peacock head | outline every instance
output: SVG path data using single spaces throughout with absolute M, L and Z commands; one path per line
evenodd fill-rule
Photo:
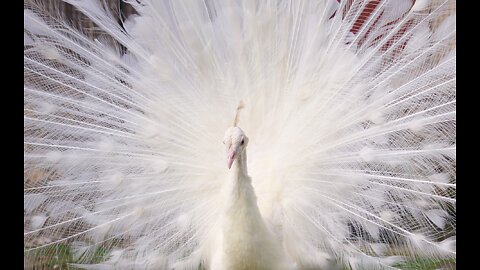
M 223 143 L 225 145 L 227 154 L 227 165 L 230 170 L 232 165 L 235 160 L 245 149 L 248 143 L 248 138 L 243 131 L 243 130 L 238 127 L 235 126 L 228 128 L 224 136 Z
M 224 136 L 223 143 L 225 145 L 227 154 L 227 165 L 230 170 L 232 165 L 235 160 L 245 149 L 248 143 L 248 139 L 242 129 L 237 126 L 239 122 L 239 115 L 240 111 L 244 108 L 244 103 L 242 99 L 238 105 L 235 113 L 235 117 L 233 122 L 233 126 L 227 129 Z

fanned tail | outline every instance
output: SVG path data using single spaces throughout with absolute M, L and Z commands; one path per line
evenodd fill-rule
M 218 232 L 220 191 L 227 174 L 221 141 L 224 130 L 235 121 L 250 137 L 248 166 L 263 217 L 282 242 L 286 252 L 303 268 L 314 269 L 337 261 L 354 269 L 377 269 L 402 268 L 402 259 L 421 263 L 425 258 L 437 264 L 455 263 L 456 155 L 456 101 L 455 0 L 412 1 L 308 1 L 124 1 L 134 13 L 127 17 L 106 1 L 68 0 L 66 7 L 76 12 L 88 27 L 75 25 L 62 14 L 60 4 L 46 5 L 36 1 L 25 2 L 24 67 L 24 160 L 25 266 L 70 264 L 87 269 L 131 268 L 164 269 L 198 269 L 199 265 L 208 269 L 213 242 Z M 235 111 L 242 108 L 240 123 Z

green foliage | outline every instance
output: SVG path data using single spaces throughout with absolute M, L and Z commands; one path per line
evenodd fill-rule
M 27 269 L 69 269 L 74 270 L 79 269 L 70 265 L 70 264 L 75 263 L 85 263 L 94 264 L 104 262 L 109 251 L 108 249 L 102 246 L 96 248 L 93 254 L 86 259 L 86 256 L 82 256 L 77 260 L 75 260 L 69 244 L 58 244 L 56 245 L 48 246 L 34 250 L 25 252 L 24 255 L 27 258 L 34 258 L 35 261 L 31 265 L 27 266 Z
M 96 264 L 105 261 L 107 255 L 110 250 L 102 246 L 98 247 L 90 258 L 86 261 L 84 256 L 80 256 L 79 260 L 75 260 L 69 245 L 65 244 L 58 244 L 53 246 L 49 246 L 24 253 L 26 257 L 35 257 L 35 266 L 29 269 L 64 269 L 74 270 L 79 269 L 70 265 L 70 264 L 75 263 L 85 263 Z M 456 269 L 455 259 L 445 259 L 435 260 L 427 258 L 421 258 L 417 257 L 394 265 L 393 266 L 402 270 L 434 270 L 438 269 L 447 270 L 452 270 Z M 344 265 L 343 270 L 350 270 L 350 267 Z M 205 270 L 201 265 L 198 270 Z M 41 265 L 41 268 L 37 267 Z
M 403 270 L 433 270 L 440 269 L 451 270 L 456 269 L 456 263 L 455 259 L 435 259 L 435 260 L 427 258 L 416 258 L 414 259 L 405 261 L 401 263 L 395 265 L 393 266 Z

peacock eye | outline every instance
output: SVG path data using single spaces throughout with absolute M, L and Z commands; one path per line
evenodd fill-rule
M 244 143 L 244 139 L 242 139 L 241 144 L 242 146 Z

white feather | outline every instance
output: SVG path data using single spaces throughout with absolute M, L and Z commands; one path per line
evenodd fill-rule
M 348 265 L 353 269 L 383 269 L 391 267 L 401 258 L 387 255 L 387 250 L 404 248 L 411 259 L 418 255 L 436 259 L 455 258 L 455 242 L 444 238 L 455 230 L 456 146 L 456 90 L 455 11 L 450 0 L 434 2 L 397 0 L 373 1 L 216 1 L 127 1 L 137 13 L 118 23 L 117 15 L 107 10 L 101 0 L 67 0 L 94 23 L 95 38 L 70 24 L 57 7 L 50 13 L 36 1 L 26 2 L 24 13 L 24 111 L 25 171 L 39 169 L 50 172 L 35 181 L 25 178 L 24 204 L 26 239 L 51 239 L 26 247 L 27 264 L 36 259 L 35 250 L 73 243 L 75 259 L 71 265 L 88 269 L 196 269 L 200 266 L 212 269 L 242 269 L 242 263 L 248 261 L 262 269 L 312 269 Z M 235 110 L 241 99 L 245 102 L 238 125 L 248 137 L 248 174 L 253 182 L 243 190 L 249 199 L 229 213 L 224 207 L 234 199 L 227 191 L 229 178 L 222 136 L 235 117 Z M 92 262 L 99 247 L 105 252 L 99 263 Z M 255 240 L 259 241 L 256 247 L 249 246 Z

